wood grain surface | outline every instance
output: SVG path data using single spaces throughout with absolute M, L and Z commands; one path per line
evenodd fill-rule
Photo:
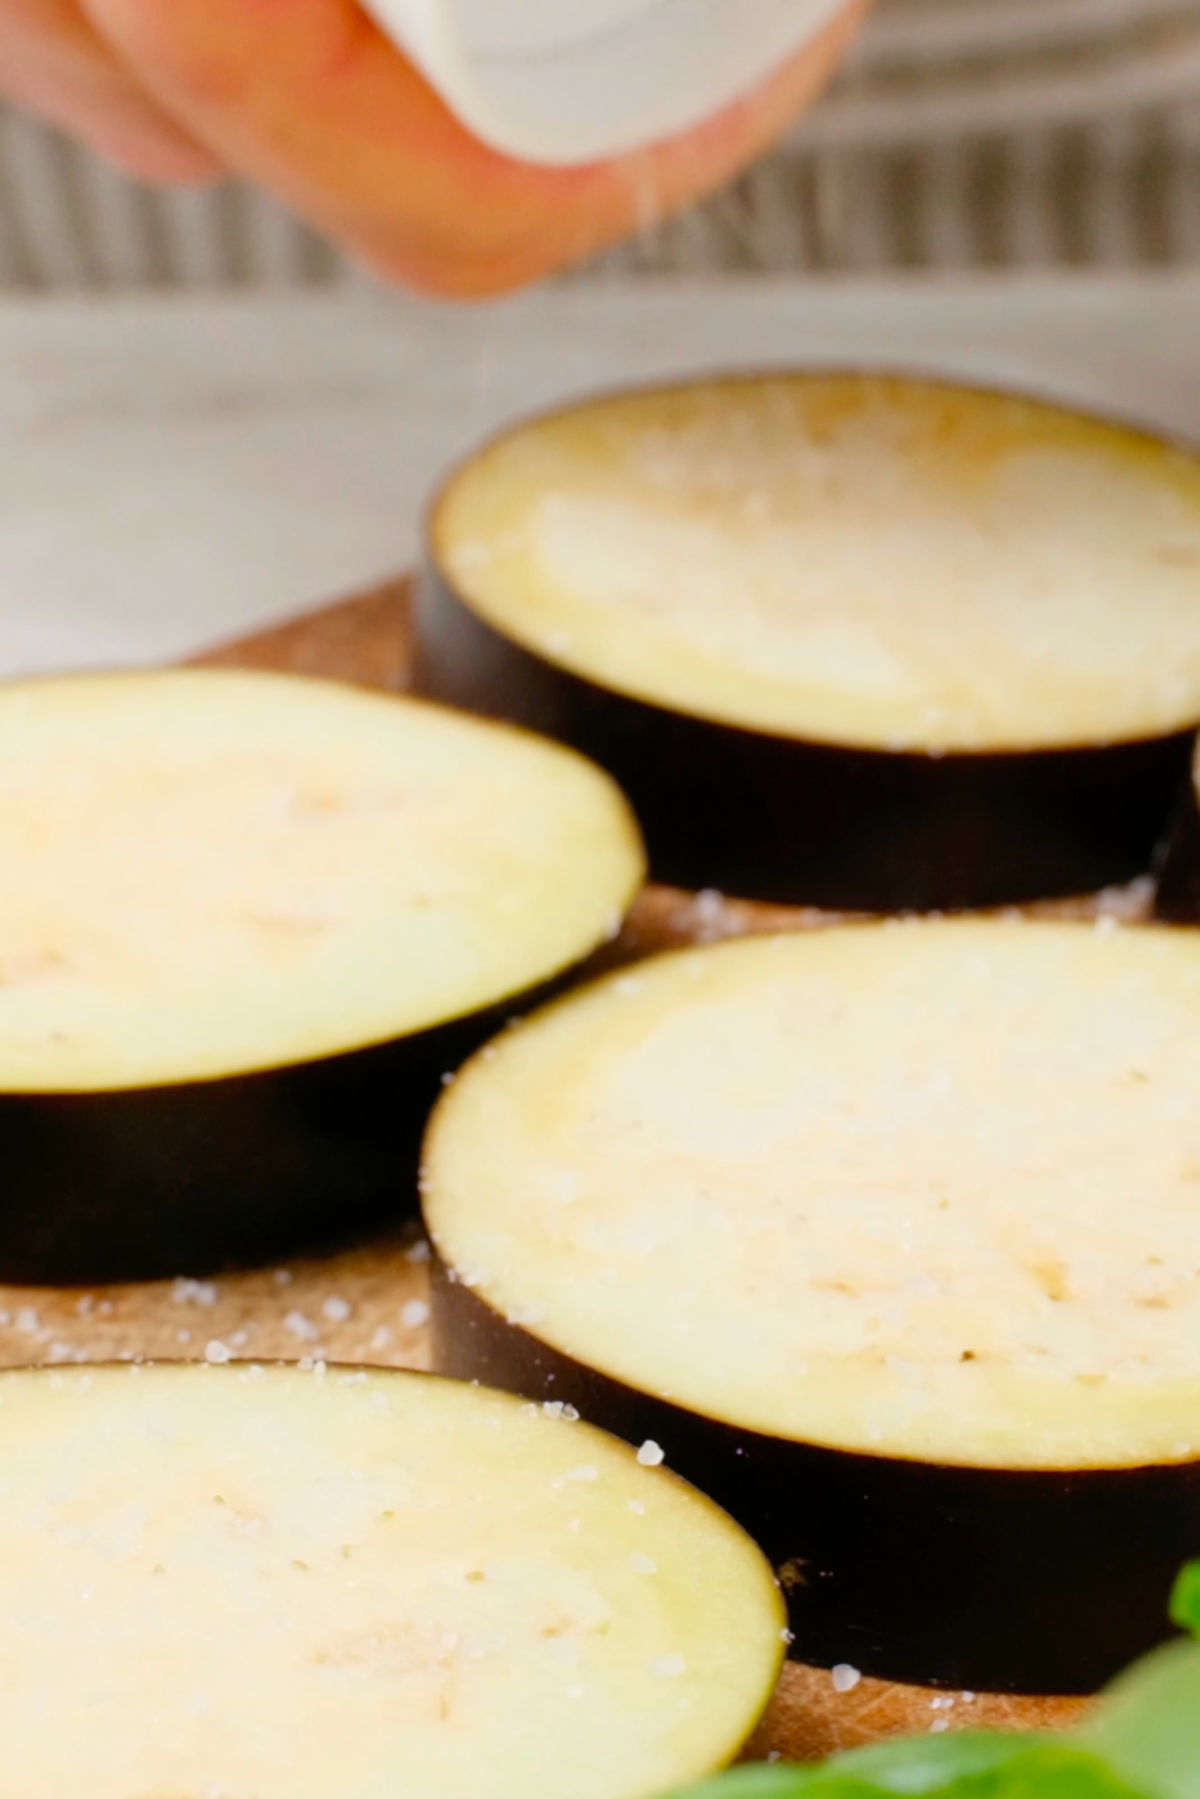
M 0 1367 L 142 1359 L 323 1360 L 405 1368 L 428 1367 L 427 1249 L 418 1236 L 388 1240 L 337 1257 L 205 1282 L 189 1280 L 84 1291 L 0 1287 Z M 984 1727 L 1055 1728 L 1069 1723 L 1084 1710 L 1082 1702 L 933 1693 L 818 1671 L 791 1667 L 755 1746 L 756 1754 L 808 1760 L 891 1735 Z M 205 665 L 278 669 L 378 686 L 403 687 L 407 668 L 407 587 L 401 581 L 197 660 Z M 660 948 L 760 931 L 828 925 L 829 916 L 654 888 L 641 901 L 614 955 L 628 960 Z M 1141 917 L 1148 897 L 1140 888 L 1041 910 L 1049 915 Z

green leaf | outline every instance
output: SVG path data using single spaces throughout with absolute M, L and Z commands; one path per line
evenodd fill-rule
M 1200 1561 L 1191 1563 L 1181 1574 L 1174 1591 L 1171 1608 L 1172 1619 L 1178 1626 L 1200 1638 Z
M 961 1732 L 893 1740 L 844 1755 L 831 1766 L 867 1782 L 873 1789 L 896 1794 L 938 1793 L 962 1781 L 990 1775 L 1042 1747 L 1042 1739 L 1010 1733 Z
M 1091 1723 L 1080 1734 L 1080 1739 L 1104 1758 L 1123 1779 L 1159 1799 L 1200 1799 L 1200 1644 L 1179 1643 L 1161 1650 L 1137 1666 L 1113 1687 Z
M 895 1795 L 921 1795 L 928 1799 L 1158 1799 L 1152 1790 L 1132 1787 L 1090 1750 L 1062 1740 L 966 1733 L 897 1741 L 840 1757 L 820 1768 L 746 1768 L 684 1796 L 680 1799 L 889 1799 Z
M 944 1790 L 948 1783 L 989 1770 L 1010 1760 L 1035 1739 L 978 1732 L 900 1739 L 845 1754 L 821 1767 L 746 1767 L 686 1794 L 679 1799 L 790 1799 L 811 1793 L 824 1796 L 896 1793 L 917 1794 Z

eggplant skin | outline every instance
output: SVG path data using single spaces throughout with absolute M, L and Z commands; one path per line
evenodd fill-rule
M 523 726 L 565 742 L 609 770 L 630 798 L 648 839 L 653 879 L 675 887 L 719 890 L 745 899 L 859 912 L 919 912 L 967 910 L 1085 894 L 1129 882 L 1148 871 L 1187 775 L 1195 737 L 1189 732 L 1129 743 L 1023 753 L 924 755 L 809 743 L 711 722 L 620 695 L 563 670 L 507 638 L 479 617 L 432 563 L 418 582 L 414 610 L 414 691 L 429 699 Z
M 438 1373 L 576 1407 L 585 1420 L 635 1444 L 652 1441 L 664 1448 L 667 1466 L 705 1492 L 754 1536 L 772 1562 L 787 1594 L 793 1658 L 818 1668 L 849 1664 L 869 1676 L 916 1686 L 1023 1695 L 1090 1695 L 1170 1636 L 1169 1599 L 1179 1568 L 1200 1550 L 1200 1462 L 1124 1470 L 1030 1471 L 940 1466 L 837 1451 L 741 1430 L 625 1386 L 570 1358 L 508 1322 L 435 1259 L 433 1289 L 434 1367 Z
M 0 1281 L 22 1284 L 98 1284 L 210 1273 L 347 1244 L 416 1216 L 419 1145 L 427 1119 L 446 1077 L 531 1000 L 500 1005 L 392 1043 L 294 1066 L 211 1081 L 123 1091 L 0 1094 Z M 534 996 L 543 1000 L 559 988 L 556 980 Z
M 1160 851 L 1155 915 L 1159 922 L 1168 924 L 1193 925 L 1200 924 L 1200 766 L 1198 766 Z

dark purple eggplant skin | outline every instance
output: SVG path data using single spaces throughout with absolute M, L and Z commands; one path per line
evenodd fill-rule
M 1158 879 L 1155 912 L 1156 919 L 1161 923 L 1189 926 L 1200 924 L 1200 763 L 1198 763 L 1160 851 L 1157 870 Z
M 1195 733 L 1135 742 L 1023 753 L 930 755 L 886 752 L 799 741 L 715 723 L 614 693 L 556 666 L 502 635 L 482 619 L 430 561 L 417 585 L 414 608 L 413 690 L 427 698 L 523 726 L 569 744 L 606 768 L 629 795 L 648 840 L 653 878 L 674 887 L 718 890 L 740 898 L 845 911 L 892 913 L 970 910 L 1086 894 L 1131 881 L 1149 870 L 1188 774 Z
M 562 991 L 564 975 L 525 996 L 401 1040 L 307 1063 L 209 1081 L 142 1089 L 75 1093 L 0 1093 L 0 1281 L 22 1284 L 84 1285 L 205 1274 L 348 1245 L 411 1221 L 417 1215 L 420 1138 L 447 1077 L 514 1017 Z
M 793 1658 L 818 1668 L 849 1664 L 871 1677 L 948 1690 L 1062 1696 L 1091 1694 L 1169 1636 L 1168 1600 L 1180 1566 L 1200 1551 L 1200 1463 L 1120 1470 L 1030 1471 L 944 1466 L 832 1450 L 740 1429 L 620 1384 L 510 1324 L 435 1260 L 433 1291 L 434 1367 L 439 1373 L 508 1390 L 536 1401 L 567 1401 L 589 1422 L 633 1443 L 658 1442 L 669 1466 L 720 1504 L 756 1538 L 776 1568 L 788 1598 Z

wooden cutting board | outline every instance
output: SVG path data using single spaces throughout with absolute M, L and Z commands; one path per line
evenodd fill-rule
M 204 1283 L 189 1280 L 86 1291 L 0 1287 L 0 1367 L 142 1359 L 203 1359 L 210 1344 L 224 1345 L 241 1360 L 313 1359 L 419 1369 L 428 1367 L 427 1250 L 415 1233 L 338 1256 Z M 789 1759 L 815 1759 L 889 1735 L 992 1726 L 1062 1727 L 1082 1712 L 1082 1702 L 932 1693 L 863 1680 L 842 1692 L 828 1673 L 791 1667 L 755 1749 Z M 197 659 L 203 665 L 283 670 L 391 688 L 404 687 L 408 668 L 407 584 L 402 581 Z M 830 916 L 651 888 L 639 905 L 613 956 L 628 960 L 664 947 L 746 933 L 829 924 Z M 1047 910 L 1060 916 L 1105 912 L 1131 919 L 1145 910 L 1146 894 L 1138 889 Z

